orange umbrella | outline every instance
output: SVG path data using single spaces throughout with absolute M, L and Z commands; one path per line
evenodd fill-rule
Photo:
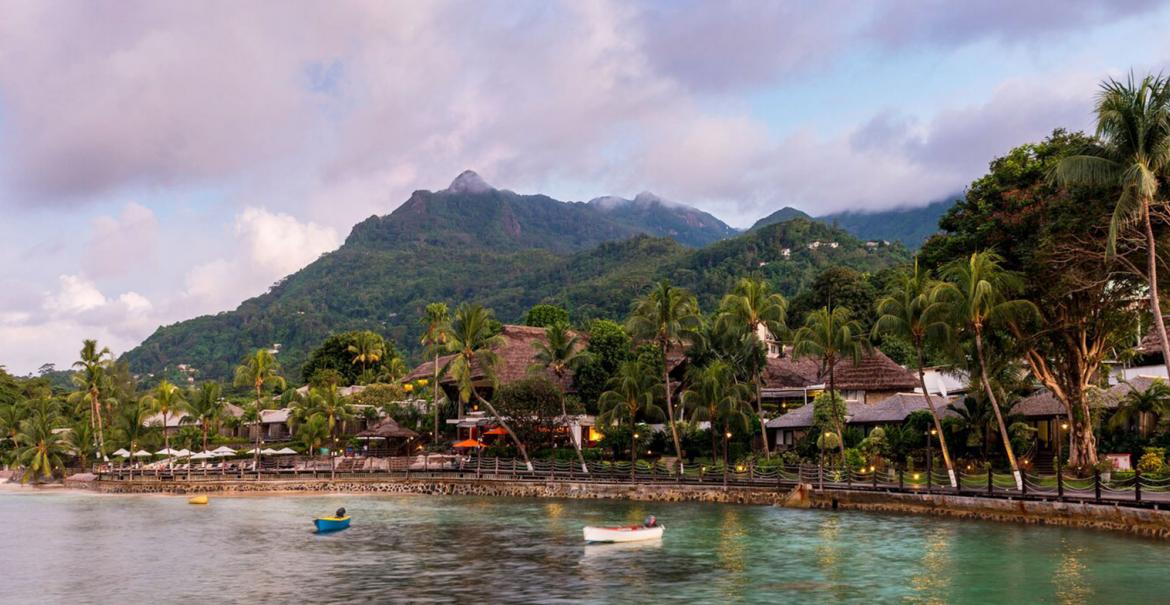
M 477 440 L 471 439 L 466 440 L 455 443 L 453 447 L 458 448 L 464 448 L 483 447 L 483 444 Z
M 501 427 L 495 427 L 490 430 L 485 432 L 484 435 L 506 435 L 507 431 Z

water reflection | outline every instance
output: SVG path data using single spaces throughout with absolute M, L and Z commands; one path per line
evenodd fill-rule
M 1082 560 L 1084 553 L 1084 546 L 1072 544 L 1065 538 L 1061 543 L 1061 556 L 1052 578 L 1056 598 L 1060 603 L 1072 605 L 1088 602 L 1093 595 L 1093 591 L 1085 576 L 1086 566 Z
M 927 533 L 919 569 L 912 579 L 911 584 L 916 594 L 913 602 L 935 605 L 949 602 L 947 591 L 951 585 L 951 571 L 953 563 L 951 556 L 951 541 L 954 536 L 953 528 L 944 525 L 933 528 Z

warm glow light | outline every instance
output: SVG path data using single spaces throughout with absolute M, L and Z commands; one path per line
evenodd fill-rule
M 933 437 L 933 435 L 937 435 L 937 429 L 931 428 L 930 433 Z
M 917 481 L 918 479 L 919 481 L 920 476 L 917 472 L 913 475 L 913 479 Z
M 639 438 L 639 434 L 638 433 L 634 433 L 633 438 L 634 436 L 634 440 L 635 439 Z
M 1061 426 L 1061 429 L 1066 430 L 1070 427 L 1069 426 L 1067 422 L 1062 422 L 1060 426 Z
M 871 465 L 869 468 L 870 471 L 873 472 L 875 471 L 875 466 Z
M 725 433 L 725 435 L 726 438 L 731 438 L 732 436 L 733 435 L 729 432 Z

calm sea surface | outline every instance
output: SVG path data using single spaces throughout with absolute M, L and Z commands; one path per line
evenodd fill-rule
M 186 504 L 186 498 L 31 492 L 0 491 L 0 514 L 5 521 L 0 537 L 0 603 L 315 603 L 456 601 L 463 604 L 536 602 L 881 603 L 1170 603 L 1170 544 L 1098 532 L 850 512 L 801 511 L 747 506 L 406 496 L 216 497 L 205 508 Z M 668 528 L 661 543 L 584 546 L 580 534 L 583 525 L 638 521 L 653 512 Z M 354 519 L 352 529 L 328 536 L 311 534 L 311 518 L 346 505 Z

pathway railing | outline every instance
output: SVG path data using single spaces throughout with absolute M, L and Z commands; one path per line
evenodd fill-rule
M 356 459 L 331 470 L 328 460 L 304 459 L 295 464 L 263 465 L 257 474 L 250 461 L 224 466 L 206 466 L 145 469 L 100 468 L 97 473 L 100 481 L 208 482 L 225 480 L 264 481 L 296 479 L 326 479 L 365 480 L 423 478 L 456 478 L 489 481 L 565 481 L 599 483 L 695 485 L 734 488 L 762 488 L 785 490 L 804 482 L 817 490 L 955 495 L 976 497 L 1094 503 L 1150 507 L 1170 506 L 1170 478 L 1144 476 L 1140 471 L 1109 477 L 1096 473 L 1090 477 L 1023 472 L 1023 488 L 1018 488 L 1011 474 L 988 471 L 956 470 L 957 486 L 952 486 L 945 470 L 920 471 L 897 469 L 860 469 L 815 465 L 777 465 L 749 463 L 725 467 L 721 464 L 673 464 L 639 461 L 632 470 L 629 461 L 588 462 L 586 473 L 577 461 L 533 460 L 531 470 L 522 460 L 510 458 L 417 456 L 411 457 Z

